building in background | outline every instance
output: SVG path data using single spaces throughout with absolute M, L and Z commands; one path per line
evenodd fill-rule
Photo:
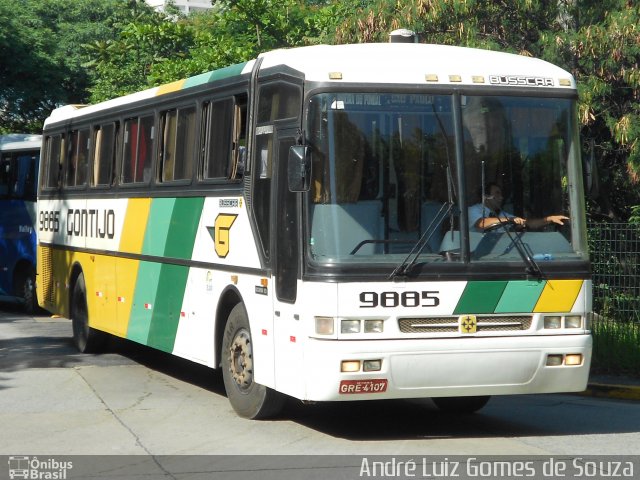
M 186 14 L 205 11 L 212 8 L 212 0 L 172 0 L 171 2 L 182 12 Z M 170 3 L 170 0 L 145 0 L 148 5 L 160 11 L 164 11 L 166 6 Z

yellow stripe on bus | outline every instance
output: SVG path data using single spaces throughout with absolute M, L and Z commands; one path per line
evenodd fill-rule
M 533 311 L 536 312 L 567 312 L 571 310 L 580 292 L 583 282 L 582 280 L 549 280 L 545 286 L 539 299 Z
M 182 89 L 184 82 L 185 84 L 185 79 L 181 80 L 175 81 L 174 82 L 167 84 L 159 86 L 156 95 L 161 95 L 177 91 Z
M 145 235 L 145 230 L 150 209 L 151 202 L 151 198 L 133 198 L 128 200 L 127 211 L 122 231 L 122 236 L 120 242 L 119 252 L 136 253 L 141 253 L 142 247 Z
M 116 310 L 117 310 L 117 335 L 121 337 L 126 338 L 131 315 L 140 261 L 136 260 L 121 258 L 116 258 L 116 269 L 118 273 L 118 294 Z

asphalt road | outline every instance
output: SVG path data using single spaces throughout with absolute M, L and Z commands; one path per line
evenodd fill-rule
M 635 455 L 640 454 L 640 402 L 636 401 L 556 394 L 494 397 L 480 413 L 464 417 L 440 413 L 429 400 L 331 403 L 306 405 L 291 399 L 281 417 L 266 421 L 251 421 L 236 417 L 225 396 L 221 373 L 129 342 L 114 338 L 107 354 L 83 355 L 76 353 L 71 341 L 71 324 L 67 319 L 23 315 L 18 308 L 0 304 L 0 455 L 142 455 L 148 457 L 168 455 L 323 455 L 390 456 L 513 455 L 536 456 Z

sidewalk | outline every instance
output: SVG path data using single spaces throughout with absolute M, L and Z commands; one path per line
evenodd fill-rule
M 586 391 L 580 393 L 581 395 L 599 397 L 604 397 L 631 400 L 640 400 L 640 378 L 628 376 L 624 376 L 601 374 L 590 375 Z

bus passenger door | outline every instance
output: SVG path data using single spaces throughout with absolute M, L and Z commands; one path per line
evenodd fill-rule
M 272 233 L 273 283 L 275 287 L 274 309 L 275 361 L 276 388 L 280 391 L 298 396 L 304 393 L 298 390 L 304 383 L 300 381 L 303 368 L 303 336 L 304 330 L 301 324 L 302 313 L 299 306 L 296 302 L 299 273 L 299 245 L 300 239 L 299 224 L 299 193 L 289 191 L 287 179 L 287 162 L 290 147 L 296 144 L 297 129 L 286 130 L 280 129 L 277 133 L 277 176 L 275 200 L 273 211 L 274 226 Z

